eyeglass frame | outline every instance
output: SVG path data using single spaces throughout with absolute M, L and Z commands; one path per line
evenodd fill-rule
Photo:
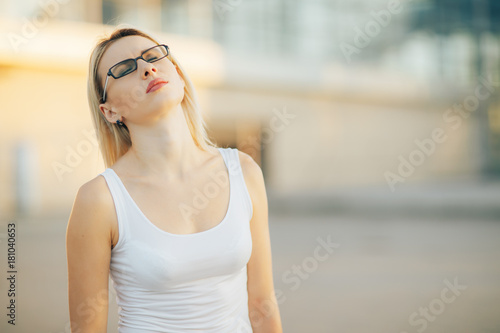
M 169 56 L 170 55 L 170 51 L 168 45 L 162 44 L 158 44 L 141 52 L 141 55 L 135 58 L 129 58 L 121 61 L 110 67 L 107 73 L 106 78 L 105 85 L 103 90 L 103 94 L 102 103 L 105 103 L 106 99 L 106 89 L 109 77 L 110 76 L 111 76 L 115 79 L 121 78 L 136 71 L 138 67 L 137 60 L 141 59 L 148 63 L 153 63 L 162 59 Z M 154 61 L 149 61 L 143 58 L 143 55 L 147 52 L 154 48 L 155 48 L 160 46 L 164 46 L 167 50 L 167 54 L 164 56 L 160 58 L 155 59 Z M 119 76 L 115 76 L 111 71 L 113 68 L 125 62 L 129 61 L 133 59 L 135 66 L 135 68 L 131 71 L 123 75 Z

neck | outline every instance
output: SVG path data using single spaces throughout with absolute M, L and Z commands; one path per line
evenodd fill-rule
M 202 162 L 203 155 L 201 149 L 197 147 L 191 135 L 181 106 L 179 105 L 176 110 L 166 117 L 160 119 L 152 126 L 148 126 L 134 125 L 130 130 L 132 145 L 126 154 L 133 170 L 145 177 L 154 176 L 167 180 L 178 179 L 182 179 L 188 175 L 199 166 Z

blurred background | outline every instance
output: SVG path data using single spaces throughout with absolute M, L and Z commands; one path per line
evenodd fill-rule
M 104 170 L 86 98 L 87 66 L 90 52 L 97 39 L 123 23 L 145 30 L 169 46 L 195 84 L 209 134 L 219 146 L 234 147 L 251 155 L 263 170 L 267 188 L 274 275 L 284 332 L 500 332 L 500 2 L 492 0 L 267 0 L 22 0 L 0 0 L 0 103 L 2 118 L 0 125 L 0 246 L 3 257 L 0 301 L 3 311 L 0 332 L 69 332 L 65 231 L 77 188 Z M 16 225 L 16 326 L 8 324 L 8 249 L 7 224 Z M 108 332 L 117 332 L 117 310 L 114 290 L 110 287 Z

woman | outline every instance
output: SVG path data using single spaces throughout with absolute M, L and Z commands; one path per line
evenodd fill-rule
M 108 313 L 108 285 L 109 273 L 117 295 L 120 333 L 171 332 L 282 332 L 280 316 L 273 284 L 267 200 L 263 176 L 260 168 L 249 155 L 232 148 L 218 148 L 208 139 L 200 113 L 193 85 L 167 46 L 136 29 L 118 29 L 98 43 L 91 54 L 88 83 L 88 99 L 106 170 L 80 187 L 75 199 L 67 227 L 66 246 L 68 265 L 69 308 L 72 332 L 89 333 L 106 332 Z

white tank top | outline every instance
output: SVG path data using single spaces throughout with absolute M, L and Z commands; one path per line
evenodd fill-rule
M 110 273 L 113 286 L 115 290 L 119 316 L 118 333 L 185 332 L 215 332 L 219 333 L 252 332 L 248 310 L 247 277 L 247 264 L 252 252 L 252 242 L 249 222 L 253 214 L 252 202 L 245 183 L 239 159 L 238 150 L 234 148 L 217 148 L 223 157 L 229 176 L 230 198 L 226 215 L 220 223 L 211 229 L 192 234 L 174 234 L 164 231 L 149 221 L 134 201 L 113 169 L 108 168 L 100 174 L 105 178 L 113 198 L 118 220 L 119 240 L 111 252 Z M 217 193 L 225 183 L 214 173 L 213 182 L 205 185 L 202 197 L 210 201 L 210 194 Z

